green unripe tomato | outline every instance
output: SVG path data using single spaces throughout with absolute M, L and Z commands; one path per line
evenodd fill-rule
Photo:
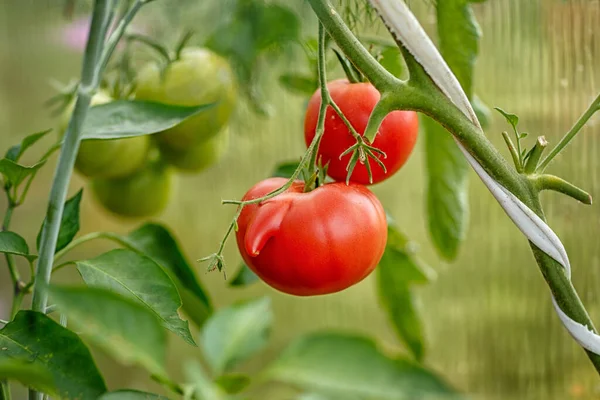
M 96 140 L 94 139 L 82 141 L 75 164 L 76 170 L 83 175 L 92 178 L 114 178 L 126 176 L 132 174 L 144 164 L 150 146 L 150 142 L 148 136 L 140 136 L 131 138 L 108 140 Z M 61 118 L 59 127 L 59 131 L 61 135 L 65 134 L 75 103 L 71 103 Z M 107 103 L 114 100 L 104 92 L 98 92 L 92 99 L 91 103 L 93 106 Z
M 196 144 L 186 150 L 173 149 L 165 144 L 160 144 L 160 151 L 165 161 L 182 171 L 197 173 L 217 163 L 222 157 L 228 148 L 230 132 L 227 128 L 217 135 L 212 137 L 207 140 Z
M 148 64 L 138 73 L 135 97 L 137 99 L 184 106 L 194 106 L 211 103 L 218 102 L 215 106 L 190 118 L 178 125 L 158 134 L 157 139 L 171 148 L 185 150 L 190 146 L 203 141 L 217 134 L 227 122 L 232 112 L 237 96 L 233 71 L 227 61 L 218 55 L 206 49 L 198 48 L 188 48 L 183 50 L 180 59 L 171 63 L 161 78 L 159 66 L 155 63 Z
M 127 177 L 114 179 L 93 179 L 92 184 L 92 191 L 100 204 L 113 214 L 124 217 L 147 217 L 155 215 L 164 210 L 170 198 L 173 172 L 162 160 L 149 160 L 145 166 L 132 175 Z

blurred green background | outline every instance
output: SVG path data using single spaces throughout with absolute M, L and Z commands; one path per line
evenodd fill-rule
M 438 280 L 419 290 L 428 341 L 427 363 L 474 399 L 600 399 L 600 381 L 586 357 L 562 327 L 551 306 L 549 292 L 524 239 L 474 175 L 470 187 L 471 215 L 469 232 L 457 261 L 449 266 L 440 261 L 429 242 L 424 214 L 424 166 L 421 142 L 406 166 L 394 177 L 373 189 L 407 234 L 420 244 L 420 254 L 438 273 Z M 476 69 L 475 91 L 486 103 L 520 115 L 522 131 L 545 136 L 552 146 L 600 92 L 600 0 L 490 0 L 474 6 L 483 34 L 480 57 Z M 171 204 L 159 219 L 173 229 L 190 261 L 215 251 L 234 210 L 219 203 L 222 198 L 238 198 L 256 182 L 269 175 L 276 162 L 300 157 L 304 149 L 302 128 L 305 98 L 287 92 L 275 82 L 278 73 L 305 67 L 282 59 L 268 65 L 261 75 L 275 114 L 270 119 L 258 117 L 241 104 L 231 125 L 232 141 L 226 157 L 217 165 L 198 175 L 179 175 Z M 64 44 L 63 30 L 73 23 L 62 16 L 62 0 L 0 0 L 0 152 L 30 133 L 56 125 L 42 104 L 55 93 L 48 82 L 52 78 L 65 82 L 79 74 L 81 52 Z M 219 273 L 207 274 L 199 263 L 196 271 L 218 307 L 264 293 L 272 297 L 277 321 L 270 346 L 243 369 L 251 372 L 266 364 L 297 334 L 322 329 L 349 330 L 371 335 L 389 349 L 402 350 L 377 300 L 372 277 L 342 293 L 314 298 L 297 298 L 275 292 L 261 283 L 246 289 L 230 289 Z M 573 282 L 593 318 L 600 322 L 600 210 L 597 204 L 585 206 L 551 192 L 542 196 L 550 225 L 564 241 L 574 269 Z M 135 21 L 149 33 L 174 37 L 187 27 L 196 29 L 198 43 L 217 21 L 227 16 L 229 1 L 160 0 L 145 9 Z M 600 116 L 596 116 L 563 155 L 552 164 L 550 172 L 561 175 L 600 199 L 599 171 Z M 33 244 L 44 215 L 54 166 L 47 166 L 37 177 L 28 200 L 13 217 L 13 228 Z M 81 233 L 105 230 L 127 233 L 141 221 L 121 221 L 102 210 L 91 197 L 83 195 Z M 119 368 L 99 352 L 94 352 L 111 388 L 124 387 L 158 390 L 142 370 Z M 178 338 L 171 337 L 169 360 L 175 376 L 180 372 L 180 360 L 199 354 Z M 307 4 L 300 0 L 279 2 L 295 9 L 306 22 L 303 26 L 305 36 L 315 36 L 315 21 Z M 429 32 L 433 32 L 435 20 L 430 1 L 413 0 L 409 3 Z M 0 262 L 0 316 L 8 315 L 11 293 L 3 258 Z M 500 133 L 508 128 L 501 117 L 495 115 L 487 134 L 508 158 Z M 97 241 L 72 253 L 78 259 L 94 256 L 109 246 Z M 226 251 L 229 275 L 233 275 L 240 259 L 232 240 Z M 280 387 L 268 387 L 261 392 L 265 399 L 286 399 Z M 59 281 L 76 281 L 77 273 L 67 268 L 56 276 Z M 80 176 L 73 177 L 71 194 L 87 183 Z M 385 36 L 383 27 L 375 27 L 370 31 Z M 74 18 L 85 17 L 85 3 Z

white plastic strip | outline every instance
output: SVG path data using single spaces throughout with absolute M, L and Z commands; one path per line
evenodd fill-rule
M 468 99 L 458 81 L 439 52 L 403 0 L 369 0 L 372 4 L 394 37 L 401 42 L 421 65 L 431 78 L 442 91 L 477 127 L 482 128 Z M 530 241 L 564 267 L 567 277 L 571 280 L 571 267 L 565 248 L 558 237 L 547 224 L 515 196 L 493 179 L 467 150 L 457 141 L 462 152 L 477 174 L 514 223 Z M 560 319 L 567 330 L 582 347 L 600 356 L 600 337 L 585 326 L 573 320 L 562 311 L 553 297 L 553 304 Z

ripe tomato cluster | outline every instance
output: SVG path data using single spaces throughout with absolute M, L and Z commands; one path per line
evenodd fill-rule
M 169 201 L 174 170 L 190 173 L 198 173 L 218 161 L 227 150 L 229 139 L 229 132 L 226 126 L 236 101 L 236 87 L 233 73 L 227 61 L 209 50 L 198 48 L 185 48 L 179 58 L 168 65 L 162 76 L 159 66 L 155 63 L 149 63 L 137 73 L 134 98 L 173 105 L 193 106 L 216 102 L 216 106 L 206 112 L 202 112 L 174 127 L 154 135 L 111 140 L 86 140 L 81 143 L 75 166 L 78 172 L 91 179 L 92 190 L 99 203 L 111 213 L 124 217 L 144 217 L 154 215 L 163 210 Z M 100 92 L 92 98 L 92 105 L 104 104 L 113 100 L 106 92 Z M 72 104 L 61 118 L 59 130 L 64 135 L 73 108 Z
M 356 143 L 356 139 L 332 107 L 327 108 L 324 131 L 317 153 L 322 165 L 328 164 L 327 173 L 334 181 L 305 192 L 305 183 L 297 180 L 283 193 L 259 203 L 249 203 L 241 210 L 236 235 L 238 248 L 245 262 L 265 283 L 282 292 L 300 296 L 322 295 L 341 291 L 363 280 L 374 270 L 383 255 L 387 239 L 387 225 L 385 212 L 380 201 L 365 185 L 370 183 L 368 171 L 363 163 L 358 164 L 351 175 L 349 184 L 345 183 L 350 155 L 340 157 L 345 150 Z M 418 118 L 414 111 L 393 111 L 384 120 L 373 144 L 387 155 L 379 155 L 386 168 L 386 173 L 368 158 L 364 162 L 371 162 L 373 183 L 381 182 L 396 173 L 406 162 L 415 145 L 418 132 Z M 327 84 L 331 97 L 358 133 L 363 135 L 370 115 L 381 95 L 370 83 L 351 83 L 345 80 L 336 80 Z M 322 94 L 318 90 L 309 101 L 304 126 L 306 145 L 309 146 L 315 135 Z M 287 181 L 282 178 L 269 178 L 253 186 L 243 197 L 243 201 L 258 199 L 283 186 Z

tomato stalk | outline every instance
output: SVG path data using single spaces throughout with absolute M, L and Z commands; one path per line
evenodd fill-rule
M 543 172 L 551 161 L 565 148 L 589 120 L 596 112 L 600 111 L 600 95 L 598 95 L 592 102 L 588 108 L 559 142 L 550 152 L 546 158 L 542 160 L 537 169 L 539 172 Z
M 545 216 L 539 200 L 539 191 L 529 177 L 519 173 L 509 165 L 498 151 L 482 132 L 480 126 L 469 119 L 441 90 L 422 67 L 395 36 L 397 43 L 402 50 L 410 75 L 409 80 L 403 81 L 391 75 L 373 58 L 352 33 L 328 0 L 309 0 L 311 7 L 329 34 L 349 59 L 372 83 L 381 93 L 381 99 L 372 114 L 364 134 L 369 143 L 374 140 L 378 127 L 389 112 L 396 110 L 413 110 L 427 114 L 445 127 L 463 146 L 491 177 L 533 211 L 545 223 Z M 596 332 L 592 322 L 561 264 L 530 242 L 530 246 L 542 273 L 560 309 L 570 318 Z M 586 122 L 600 108 L 600 95 L 566 136 L 540 165 L 541 170 L 565 147 Z M 600 374 L 600 356 L 590 351 L 585 351 L 596 369 Z M 391 32 L 396 36 L 399 32 Z
M 113 9 L 113 0 L 95 0 L 91 24 L 83 60 L 81 79 L 77 92 L 77 98 L 74 110 L 65 135 L 53 180 L 46 216 L 46 222 L 41 232 L 40 252 L 35 273 L 35 282 L 33 292 L 32 309 L 42 313 L 46 312 L 48 297 L 46 288 L 50 281 L 55 250 L 66 197 L 81 139 L 83 124 L 90 106 L 91 99 L 99 85 L 102 74 L 118 42 L 123 35 L 127 26 L 142 6 L 153 0 L 136 0 L 132 7 L 125 14 L 107 41 L 108 29 L 112 22 Z M 43 396 L 31 389 L 29 395 L 30 400 L 39 399 Z

